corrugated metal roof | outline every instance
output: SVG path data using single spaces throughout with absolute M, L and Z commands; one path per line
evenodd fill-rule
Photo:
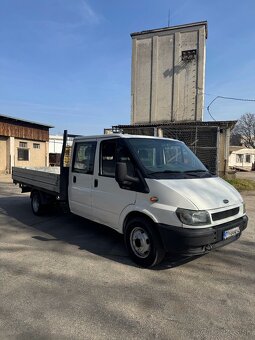
M 229 150 L 231 154 L 232 153 L 237 154 L 235 153 L 242 154 L 246 154 L 255 155 L 255 149 L 251 148 L 247 148 L 242 146 L 236 147 L 230 146 Z
M 0 114 L 0 119 L 12 120 L 14 121 L 26 123 L 39 126 L 44 127 L 50 128 L 54 128 L 54 126 L 48 125 L 42 123 L 31 121 L 25 120 L 18 118 L 7 115 L 4 115 Z
M 114 128 L 140 128 L 151 127 L 172 126 L 201 126 L 220 127 L 228 127 L 232 128 L 237 122 L 237 120 L 233 121 L 186 121 L 166 122 L 150 123 L 145 124 L 125 125 L 118 125 L 112 127 Z
M 131 37 L 134 37 L 140 35 L 148 34 L 153 33 L 162 32 L 170 30 L 174 30 L 179 29 L 193 27 L 204 25 L 205 25 L 206 37 L 207 39 L 208 33 L 208 25 L 207 21 L 200 21 L 202 22 L 197 22 L 186 24 L 173 26 L 156 29 L 145 30 L 145 31 L 130 33 Z

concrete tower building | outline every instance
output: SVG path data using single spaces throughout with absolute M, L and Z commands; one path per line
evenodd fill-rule
M 131 34 L 132 40 L 132 71 L 131 100 L 132 105 L 131 114 L 131 124 L 164 122 L 183 121 L 201 121 L 203 118 L 204 94 L 205 64 L 205 44 L 207 36 L 207 21 L 139 32 Z

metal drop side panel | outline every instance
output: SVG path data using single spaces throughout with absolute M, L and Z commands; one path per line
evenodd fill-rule
M 22 185 L 29 187 L 36 188 L 58 194 L 60 193 L 60 168 L 55 167 L 50 168 L 32 169 L 27 168 L 13 167 L 12 176 L 14 183 L 19 183 Z

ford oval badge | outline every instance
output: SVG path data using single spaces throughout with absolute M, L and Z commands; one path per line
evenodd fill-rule
M 222 201 L 226 204 L 229 203 L 229 200 L 225 199 Z

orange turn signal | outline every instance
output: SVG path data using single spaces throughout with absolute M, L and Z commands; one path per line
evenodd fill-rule
M 150 201 L 153 203 L 158 202 L 159 199 L 157 198 L 159 197 L 153 196 L 151 198 L 150 196 Z

